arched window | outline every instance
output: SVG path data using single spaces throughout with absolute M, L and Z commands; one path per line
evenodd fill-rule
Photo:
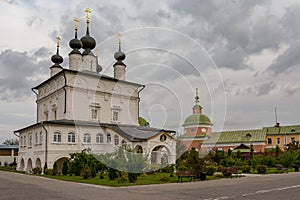
M 40 131 L 39 138 L 39 144 L 42 144 L 43 140 L 43 136 L 42 131 Z
M 57 132 L 55 132 L 54 135 L 53 141 L 56 142 L 61 142 L 61 133 Z
M 39 142 L 39 140 L 38 133 L 35 133 L 35 144 L 38 144 Z
M 126 149 L 127 145 L 126 141 L 124 140 L 122 140 L 121 143 L 122 147 Z
M 107 143 L 111 143 L 111 134 L 109 132 L 107 135 Z
M 32 145 L 32 134 L 30 134 L 29 137 L 29 147 L 33 146 Z
M 114 138 L 114 143 L 115 145 L 119 145 L 119 139 L 118 135 L 115 135 Z
M 71 133 L 68 133 L 68 142 L 71 143 L 75 143 L 75 134 L 73 132 L 69 132 Z
M 23 146 L 26 147 L 27 143 L 26 145 L 27 140 L 26 142 L 26 136 L 24 136 L 24 141 Z
M 83 142 L 86 143 L 91 143 L 91 135 L 87 133 L 85 133 L 83 138 Z
M 103 143 L 103 135 L 99 133 L 99 134 L 96 135 L 96 143 Z
M 20 146 L 23 147 L 23 137 L 21 135 L 20 140 Z

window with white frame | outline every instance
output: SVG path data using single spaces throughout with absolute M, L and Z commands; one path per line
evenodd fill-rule
M 39 144 L 42 144 L 43 142 L 43 135 L 42 131 L 40 131 L 39 136 Z
M 107 143 L 111 143 L 111 134 L 109 132 L 107 135 Z
M 61 133 L 57 132 L 54 133 L 53 142 L 61 142 Z
M 119 112 L 115 110 L 113 112 L 113 121 L 116 122 L 119 120 Z
M 280 138 L 277 138 L 277 144 L 280 144 Z
M 272 143 L 272 138 L 268 138 L 267 141 L 268 145 L 271 145 Z
M 295 142 L 295 138 L 293 136 L 291 139 L 291 143 L 294 143 Z
M 115 145 L 119 145 L 119 139 L 118 135 L 115 135 L 114 138 L 114 143 Z
M 96 135 L 96 143 L 103 143 L 103 135 L 99 133 L 99 134 Z
M 122 147 L 126 149 L 127 145 L 127 142 L 124 140 L 122 140 L 121 143 Z
M 32 134 L 30 134 L 29 137 L 29 147 L 32 147 Z
M 75 133 L 71 132 L 69 133 L 68 134 L 68 143 L 75 143 Z
M 35 144 L 39 144 L 39 140 L 38 133 L 35 133 Z
M 91 111 L 91 118 L 94 119 L 98 119 L 98 110 L 95 108 L 94 107 Z
M 91 143 L 91 135 L 89 133 L 85 133 L 83 138 L 83 142 L 86 143 Z

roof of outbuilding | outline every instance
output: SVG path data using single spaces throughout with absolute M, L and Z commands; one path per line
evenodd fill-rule
M 258 130 L 243 130 L 233 131 L 215 132 L 210 134 L 208 140 L 204 141 L 203 144 L 212 144 L 231 143 L 243 143 L 260 142 L 264 142 L 266 134 L 260 129 L 256 129 Z
M 59 120 L 54 120 L 52 121 L 48 121 L 40 122 L 30 126 L 14 131 L 15 132 L 19 132 L 23 130 L 37 125 L 48 124 L 70 125 L 77 126 L 75 125 L 82 126 L 103 127 L 111 129 L 130 141 L 143 141 L 148 139 L 163 132 L 170 133 L 170 137 L 172 132 L 173 133 L 177 133 L 175 131 L 171 130 L 154 128 L 150 127 L 140 126 L 121 124 L 112 124 L 95 122 L 89 121 Z
M 300 134 L 300 125 L 291 125 L 289 126 L 270 127 L 263 127 L 262 131 L 268 135 L 272 135 L 289 134 Z
M 8 145 L 2 144 L 1 146 L 0 144 L 0 149 L 18 149 L 18 145 Z

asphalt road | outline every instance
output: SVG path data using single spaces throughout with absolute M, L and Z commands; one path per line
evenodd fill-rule
M 85 199 L 118 200 L 116 199 L 129 200 L 174 200 L 178 199 L 217 200 L 232 199 L 245 200 L 261 199 L 266 200 L 300 200 L 300 173 L 294 173 L 256 176 L 252 176 L 240 178 L 224 179 L 217 180 L 182 183 L 140 186 L 115 188 L 77 183 L 68 182 L 28 175 L 0 171 L 0 200 L 28 199 L 32 200 L 39 199 L 51 200 L 58 199 L 71 199 L 69 200 Z

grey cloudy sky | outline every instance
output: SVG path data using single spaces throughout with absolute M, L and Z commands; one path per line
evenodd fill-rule
M 12 131 L 35 122 L 35 97 L 30 89 L 49 76 L 50 58 L 55 52 L 57 35 L 61 35 L 61 54 L 64 58 L 63 66 L 68 67 L 68 54 L 70 50 L 67 43 L 74 37 L 73 18 L 79 17 L 79 35 L 83 37 L 85 30 L 85 8 L 91 8 L 91 35 L 96 39 L 99 50 L 99 61 L 103 68 L 103 74 L 112 75 L 113 54 L 117 48 L 117 33 L 122 32 L 122 48 L 126 52 L 127 80 L 141 83 L 147 86 L 141 94 L 141 114 L 156 127 L 171 128 L 180 131 L 180 127 L 186 117 L 190 114 L 194 101 L 194 91 L 197 86 L 200 92 L 200 101 L 205 113 L 212 118 L 214 131 L 259 128 L 263 126 L 271 126 L 275 124 L 274 108 L 277 107 L 279 121 L 283 124 L 299 124 L 300 108 L 299 104 L 300 94 L 300 2 L 293 0 L 249 0 L 245 1 L 233 0 L 188 0 L 135 1 L 131 0 L 116 1 L 106 0 L 93 2 L 84 0 L 79 1 L 59 0 L 46 1 L 28 0 L 2 0 L 0 4 L 0 83 L 0 142 L 7 138 L 13 138 Z

